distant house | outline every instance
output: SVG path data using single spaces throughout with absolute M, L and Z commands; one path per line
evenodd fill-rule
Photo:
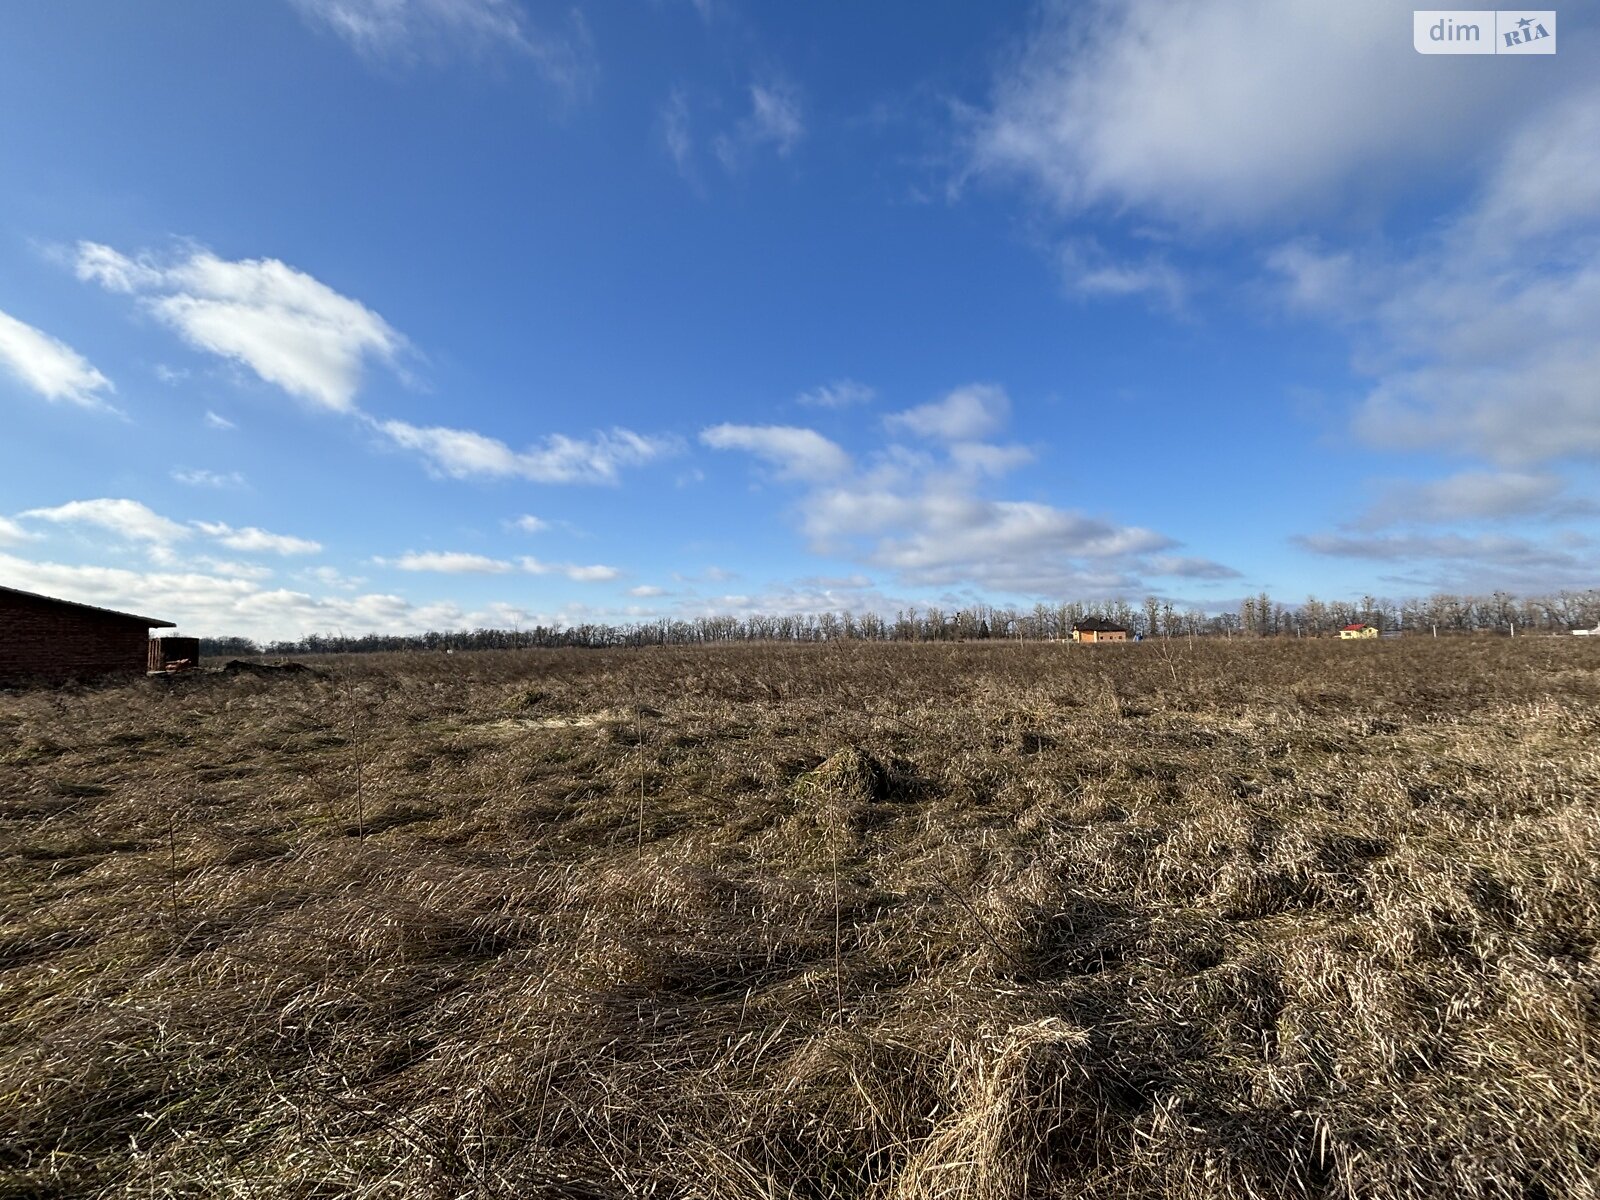
M 1380 631 L 1377 627 L 1365 624 L 1352 624 L 1340 628 L 1340 639 L 1355 639 L 1376 638 L 1380 636 Z
M 1128 632 L 1126 628 L 1104 619 L 1091 617 L 1074 622 L 1071 628 L 1071 637 L 1073 641 L 1082 643 L 1121 642 L 1127 640 Z
M 31 679 L 62 680 L 118 674 L 141 674 L 146 670 L 149 654 L 149 631 L 153 628 L 174 628 L 173 622 L 93 606 L 0 586 L 0 683 L 13 683 Z

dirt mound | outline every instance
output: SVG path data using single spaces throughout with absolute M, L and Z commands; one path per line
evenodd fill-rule
M 276 676 L 285 674 L 314 673 L 311 668 L 303 664 L 290 661 L 274 663 L 262 663 L 236 659 L 228 661 L 221 669 L 222 674 L 232 676 L 244 674 L 259 676 Z

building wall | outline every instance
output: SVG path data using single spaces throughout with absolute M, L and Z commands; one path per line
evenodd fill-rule
M 34 678 L 54 679 L 85 678 L 117 673 L 142 674 L 146 668 L 149 630 L 142 624 L 61 607 L 0 599 L 0 682 L 16 682 Z

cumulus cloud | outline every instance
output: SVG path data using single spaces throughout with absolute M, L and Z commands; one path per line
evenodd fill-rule
M 1208 224 L 1242 224 L 1330 209 L 1356 188 L 1385 186 L 1464 159 L 1462 151 L 1492 127 L 1508 90 L 1541 88 L 1521 73 L 1485 73 L 1476 59 L 1440 57 L 1420 64 L 1394 9 L 1382 4 L 1332 6 L 1307 0 L 1092 0 L 1079 4 L 1054 3 L 997 80 L 990 105 L 974 119 L 971 148 L 974 171 L 1026 179 L 1064 210 L 1098 206 Z M 1426 67 L 1427 87 L 1416 85 Z
M 710 448 L 722 450 L 744 450 L 776 467 L 780 478 L 806 480 L 822 480 L 841 474 L 850 468 L 850 458 L 840 446 L 813 430 L 798 427 L 773 425 L 757 426 L 725 423 L 702 430 L 700 440 Z
M 1176 546 L 1174 540 L 1148 529 L 1122 526 L 1038 502 L 995 500 L 973 495 L 952 484 L 936 480 L 919 493 L 908 495 L 863 489 L 842 488 L 823 491 L 805 503 L 805 529 L 820 546 L 864 546 L 868 562 L 894 571 L 905 583 L 927 586 L 972 582 L 1009 591 L 1049 591 L 1065 577 L 1110 576 L 1106 566 L 1088 570 L 1066 564 L 1075 559 L 1108 564 Z
M 87 408 L 109 409 L 105 396 L 114 391 L 111 381 L 69 345 L 0 310 L 0 369 L 30 390 L 52 402 L 65 402 Z
M 530 514 L 524 514 L 517 517 L 510 522 L 511 527 L 527 533 L 539 533 L 547 530 L 551 527 L 548 521 Z
M 406 571 L 457 574 L 505 574 L 515 569 L 511 563 L 475 553 L 461 552 L 408 552 L 393 560 L 373 559 L 375 563 Z
M 322 548 L 321 544 L 311 540 L 269 532 L 255 527 L 233 528 L 221 522 L 194 521 L 195 527 L 229 548 L 243 552 L 268 552 L 285 556 L 319 553 Z
M 20 516 L 60 524 L 88 525 L 110 532 L 123 539 L 154 544 L 169 544 L 189 537 L 191 529 L 158 514 L 140 502 L 124 498 L 101 498 L 71 501 L 58 506 L 27 510 Z
M 559 575 L 575 582 L 605 582 L 617 579 L 622 573 L 617 567 L 603 565 L 585 565 L 565 563 L 547 563 L 534 558 L 525 556 L 520 561 L 523 570 L 531 574 L 540 575 Z
M 1004 391 L 993 385 L 969 385 L 936 402 L 888 417 L 886 427 L 945 444 L 940 451 L 913 451 L 890 445 L 863 467 L 815 431 L 788 427 L 719 426 L 702 432 L 702 440 L 715 448 L 743 450 L 779 467 L 780 476 L 803 486 L 795 512 L 814 553 L 857 560 L 893 573 L 903 586 L 970 585 L 1023 594 L 1108 594 L 1142 587 L 1149 573 L 1211 580 L 1233 576 L 1231 569 L 1205 559 L 1170 554 L 1179 544 L 1161 533 L 1037 502 L 985 496 L 982 485 L 1031 459 L 1028 449 L 972 440 L 1002 430 L 1010 409 Z
M 99 498 L 73 501 L 58 506 L 26 510 L 21 517 L 66 525 L 87 526 L 109 532 L 121 540 L 145 545 L 158 563 L 176 562 L 175 546 L 199 533 L 230 549 L 244 553 L 271 553 L 281 555 L 302 555 L 318 553 L 322 548 L 319 543 L 307 539 L 272 533 L 255 527 L 235 528 L 225 523 L 196 520 L 184 523 L 160 515 L 141 502 L 124 498 Z
M 975 383 L 953 390 L 940 400 L 887 416 L 884 425 L 893 432 L 952 442 L 973 442 L 987 437 L 1003 428 L 1009 419 L 1011 402 L 1003 389 L 994 384 Z
M 406 346 L 405 339 L 374 312 L 309 275 L 274 259 L 227 261 L 203 249 L 190 250 L 170 263 L 147 256 L 132 259 L 107 246 L 81 241 L 76 249 L 75 266 L 78 277 L 117 292 L 135 295 L 146 310 L 179 333 L 191 346 L 246 366 L 260 378 L 309 403 L 338 412 L 353 412 L 365 365 L 372 361 L 392 363 Z
M 678 446 L 672 439 L 647 436 L 617 427 L 584 440 L 555 433 L 519 452 L 503 442 L 473 431 L 443 427 L 420 427 L 398 420 L 375 422 L 375 427 L 395 445 L 418 453 L 433 471 L 452 478 L 521 478 L 540 483 L 615 484 L 621 468 L 643 464 L 675 452 Z

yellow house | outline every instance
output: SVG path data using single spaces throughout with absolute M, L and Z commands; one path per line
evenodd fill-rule
M 1363 624 L 1353 624 L 1340 628 L 1340 639 L 1354 639 L 1377 638 L 1380 630 L 1374 626 Z

